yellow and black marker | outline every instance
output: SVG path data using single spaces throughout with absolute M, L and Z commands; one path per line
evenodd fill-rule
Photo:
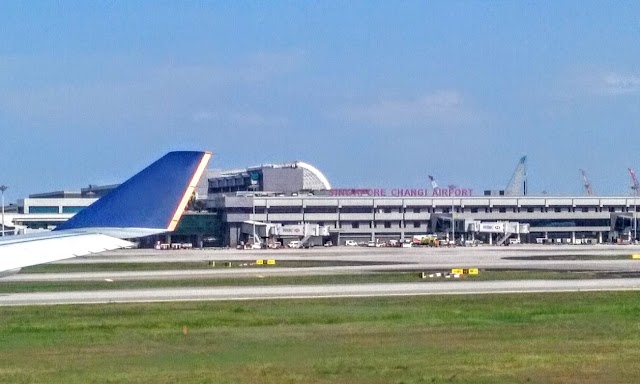
M 453 274 L 463 275 L 467 274 L 468 275 L 478 275 L 479 273 L 479 269 L 477 268 L 470 268 L 466 269 L 460 268 L 455 268 L 451 270 L 452 275 Z

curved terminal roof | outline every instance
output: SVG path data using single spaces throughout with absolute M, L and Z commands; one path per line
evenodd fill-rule
M 298 162 L 293 163 L 298 167 L 303 169 L 303 184 L 305 190 L 330 190 L 331 186 L 328 180 L 325 175 L 313 166 L 307 163 L 298 161 Z
M 244 169 L 237 169 L 224 171 L 220 172 L 222 176 L 233 176 L 247 173 L 254 170 L 258 170 L 266 168 L 299 168 L 303 170 L 303 190 L 330 190 L 331 186 L 326 176 L 317 168 L 305 162 L 299 161 L 294 161 L 296 162 L 277 164 L 266 164 L 258 166 L 254 166 Z

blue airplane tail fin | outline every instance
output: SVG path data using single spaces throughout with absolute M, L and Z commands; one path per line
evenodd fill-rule
M 66 222 L 58 226 L 55 230 L 72 230 L 106 228 L 132 228 L 152 230 L 156 233 L 174 230 L 190 199 L 199 180 L 202 175 L 211 156 L 210 152 L 184 151 L 176 151 L 167 154 L 86 208 L 82 210 Z

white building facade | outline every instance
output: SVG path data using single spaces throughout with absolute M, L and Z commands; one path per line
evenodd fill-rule
M 497 222 L 506 221 L 528 224 L 529 234 L 522 238 L 523 242 L 542 242 L 538 239 L 560 239 L 564 242 L 579 243 L 583 242 L 598 243 L 632 239 L 637 237 L 633 217 L 637 217 L 635 200 L 631 197 L 484 197 L 445 198 L 439 197 L 342 197 L 307 195 L 303 196 L 227 196 L 211 197 L 211 207 L 219 211 L 228 229 L 228 244 L 233 246 L 242 240 L 241 225 L 246 220 L 287 225 L 316 224 L 328 228 L 339 236 L 341 242 L 351 239 L 359 241 L 376 240 L 403 239 L 430 233 L 449 233 L 453 217 L 456 239 L 471 235 L 465 224 L 471 221 L 482 222 Z

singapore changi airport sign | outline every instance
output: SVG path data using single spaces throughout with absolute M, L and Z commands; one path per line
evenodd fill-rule
M 331 196 L 342 197 L 468 197 L 472 196 L 473 189 L 467 188 L 450 187 L 448 188 L 435 188 L 431 190 L 424 188 L 400 188 L 386 189 L 382 188 L 370 189 L 355 188 L 339 189 L 333 189 L 329 191 Z

